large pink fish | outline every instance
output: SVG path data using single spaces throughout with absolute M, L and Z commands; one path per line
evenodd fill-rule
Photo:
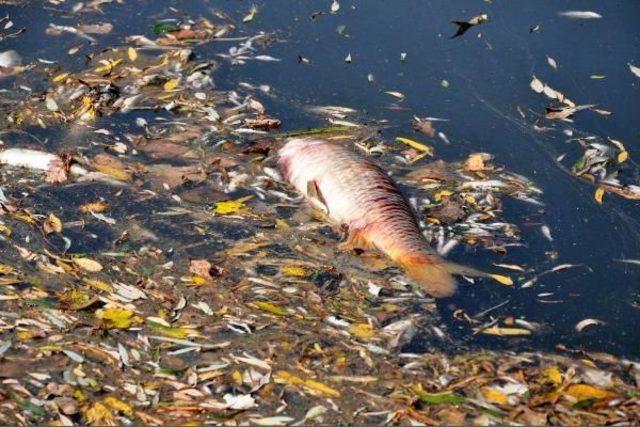
M 419 228 L 418 223 L 407 201 L 399 191 L 394 183 L 380 167 L 341 144 L 313 138 L 290 138 L 278 153 L 278 165 L 285 178 L 317 208 L 324 210 L 335 225 L 347 230 L 349 236 L 343 246 L 363 249 L 376 248 L 402 267 L 412 279 L 424 287 L 427 292 L 436 297 L 450 296 L 455 292 L 456 284 L 451 274 L 485 275 L 477 270 L 447 262 L 434 253 Z

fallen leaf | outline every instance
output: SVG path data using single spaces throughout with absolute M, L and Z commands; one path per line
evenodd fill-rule
M 250 200 L 254 197 L 251 195 L 234 200 L 228 201 L 224 201 L 216 202 L 215 205 L 214 212 L 219 215 L 230 215 L 234 214 L 243 213 L 249 209 L 245 206 L 245 202 Z
M 142 319 L 138 316 L 134 315 L 133 311 L 128 309 L 113 307 L 115 308 L 106 308 L 97 310 L 95 313 L 96 318 L 102 321 L 102 327 L 109 329 L 127 329 L 133 325 L 142 323 Z
M 364 339 L 368 339 L 374 336 L 374 332 L 373 327 L 367 323 L 360 323 L 352 326 L 348 329 L 349 333 L 359 338 Z
M 603 202 L 603 197 L 605 193 L 605 188 L 601 186 L 597 188 L 594 194 L 594 199 L 595 199 L 597 203 L 602 204 Z
M 575 328 L 577 332 L 581 332 L 584 329 L 589 326 L 596 325 L 605 325 L 605 322 L 597 319 L 594 319 L 588 318 L 581 321 L 576 324 Z
M 305 277 L 309 275 L 309 271 L 306 269 L 302 267 L 298 266 L 283 266 L 281 269 L 281 273 L 286 276 L 295 277 Z
M 412 139 L 407 138 L 403 137 L 396 137 L 395 140 L 399 142 L 401 142 L 417 150 L 425 153 L 432 154 L 433 152 L 433 148 Z
M 132 47 L 129 47 L 127 51 L 128 56 L 131 61 L 134 62 L 138 57 L 138 55 L 136 49 Z
M 171 91 L 177 88 L 180 82 L 180 80 L 175 78 L 169 80 L 163 85 L 163 89 L 166 91 Z
M 628 66 L 631 72 L 638 77 L 640 77 L 640 67 L 634 66 L 633 64 L 629 63 L 628 62 Z
M 288 316 L 289 312 L 285 309 L 271 303 L 263 301 L 254 301 L 253 304 L 262 310 L 278 316 Z
M 79 258 L 73 258 L 73 263 L 85 270 L 91 272 L 98 272 L 104 269 L 102 265 L 96 261 L 88 258 L 81 257 Z
M 572 384 L 565 390 L 565 394 L 570 396 L 574 398 L 578 401 L 588 400 L 589 399 L 596 399 L 600 400 L 610 398 L 616 395 L 610 391 L 597 388 L 596 387 L 584 384 Z
M 501 275 L 497 274 L 490 274 L 489 277 L 490 277 L 502 284 L 507 286 L 511 286 L 514 284 L 513 283 L 512 279 L 508 276 Z
M 522 328 L 504 327 L 493 326 L 488 328 L 480 330 L 483 334 L 501 336 L 514 336 L 531 335 L 531 331 L 527 329 Z
M 504 405 L 509 403 L 509 399 L 507 395 L 501 392 L 489 387 L 485 387 L 481 389 L 483 395 L 485 399 L 491 403 L 501 404 Z
M 56 233 L 62 233 L 62 222 L 58 217 L 51 213 L 48 217 L 43 224 L 43 230 L 45 234 Z

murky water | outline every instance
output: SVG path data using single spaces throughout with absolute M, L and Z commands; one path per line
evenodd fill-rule
M 638 62 L 640 3 L 632 1 L 606 2 L 589 1 L 503 2 L 454 1 L 342 1 L 338 14 L 328 14 L 329 1 L 271 0 L 257 3 L 260 12 L 246 27 L 249 34 L 261 30 L 276 34 L 276 41 L 265 52 L 281 62 L 252 62 L 238 67 L 216 57 L 224 41 L 196 48 L 197 57 L 221 61 L 214 78 L 218 89 L 234 89 L 240 81 L 272 86 L 271 95 L 262 100 L 270 114 L 282 120 L 284 131 L 318 126 L 321 122 L 301 109 L 307 105 L 340 105 L 356 109 L 372 121 L 387 120 L 381 134 L 391 144 L 395 136 L 416 136 L 411 122 L 413 115 L 446 118 L 434 125 L 449 138 L 450 145 L 440 139 L 424 140 L 435 148 L 438 157 L 448 161 L 464 159 L 469 153 L 483 151 L 494 154 L 496 162 L 534 181 L 543 192 L 544 209 L 517 201 L 505 202 L 504 217 L 521 228 L 524 247 L 510 247 L 506 256 L 458 247 L 449 258 L 487 270 L 494 263 L 516 264 L 542 270 L 564 263 L 585 265 L 544 276 L 530 288 L 505 287 L 492 283 L 462 287 L 453 298 L 437 302 L 446 329 L 461 345 L 500 348 L 554 348 L 557 344 L 640 357 L 640 336 L 633 326 L 640 321 L 640 309 L 633 305 L 639 296 L 640 266 L 620 263 L 615 259 L 640 258 L 639 204 L 608 193 L 602 205 L 594 201 L 594 186 L 571 175 L 568 169 L 579 152 L 563 132 L 535 132 L 532 120 L 523 120 L 517 110 L 544 112 L 547 101 L 528 87 L 532 74 L 562 91 L 579 104 L 594 104 L 614 113 L 608 117 L 588 112 L 576 114 L 574 123 L 565 128 L 623 141 L 632 157 L 640 149 L 638 120 L 640 80 L 628 71 L 627 62 Z M 32 3 L 22 6 L 2 6 L 17 24 L 29 28 L 19 39 L 4 41 L 2 49 L 16 49 L 26 58 L 64 59 L 67 70 L 84 68 L 82 55 L 68 57 L 65 52 L 80 41 L 72 36 L 44 37 L 43 30 L 52 17 L 47 7 Z M 102 20 L 114 23 L 114 32 L 99 39 L 107 45 L 117 43 L 121 34 L 146 33 L 156 18 L 172 6 L 196 17 L 218 7 L 237 19 L 246 14 L 247 2 L 139 2 L 135 8 L 107 8 Z M 541 330 L 524 340 L 492 339 L 473 334 L 467 325 L 453 319 L 455 309 L 475 314 L 508 300 L 491 314 L 520 318 L 545 325 Z M 486 12 L 491 20 L 454 39 L 449 38 L 455 31 L 452 20 L 465 19 Z M 567 9 L 595 10 L 605 17 L 597 20 L 571 20 L 557 15 Z M 574 325 L 584 318 L 597 318 L 607 324 L 575 332 Z M 416 337 L 406 348 L 412 351 L 426 350 L 436 343 Z M 399 91 L 407 96 L 400 103 L 384 91 Z M 539 229 L 546 223 L 554 240 L 549 241 Z M 557 60 L 557 71 L 547 65 L 547 55 Z M 45 131 L 40 131 L 39 138 L 53 137 Z M 565 162 L 555 160 L 566 153 Z M 597 80 L 590 75 L 606 75 Z M 86 251 L 96 249 L 87 243 Z M 400 108 L 389 108 L 395 101 Z

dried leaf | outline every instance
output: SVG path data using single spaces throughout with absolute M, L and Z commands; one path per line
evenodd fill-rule
M 251 200 L 254 196 L 250 195 L 235 200 L 227 201 L 216 202 L 215 205 L 214 212 L 219 215 L 230 215 L 234 214 L 243 213 L 247 211 L 248 207 L 245 206 L 245 202 Z
M 597 203 L 602 204 L 603 200 L 603 197 L 605 193 L 605 188 L 601 186 L 597 188 L 594 194 L 594 199 L 595 199 Z
M 352 326 L 348 329 L 349 333 L 359 338 L 364 339 L 368 339 L 374 336 L 374 330 L 372 326 L 367 323 L 360 323 Z
M 163 85 L 163 89 L 166 91 L 171 91 L 175 89 L 179 86 L 180 80 L 175 78 L 169 80 Z
M 433 152 L 433 148 L 423 144 L 415 140 L 403 137 L 396 137 L 395 140 L 399 142 L 401 142 L 417 150 L 428 154 L 432 154 Z
M 531 335 L 531 331 L 523 328 L 505 327 L 492 326 L 481 331 L 483 334 L 501 336 L 512 336 Z
M 254 301 L 253 304 L 262 310 L 278 316 L 288 316 L 289 312 L 285 309 L 271 303 L 263 301 Z
M 565 390 L 565 394 L 570 396 L 574 398 L 578 401 L 581 401 L 591 399 L 595 399 L 599 400 L 606 399 L 616 396 L 614 395 L 616 394 L 610 391 L 597 388 L 589 385 L 583 384 L 572 384 Z
M 131 61 L 134 62 L 138 58 L 138 54 L 135 48 L 131 47 L 129 47 L 127 51 L 128 56 Z
M 489 277 L 490 277 L 502 284 L 507 286 L 511 286 L 514 284 L 513 283 L 512 279 L 508 276 L 501 275 L 497 274 L 490 274 Z
M 97 310 L 95 314 L 96 318 L 100 319 L 104 328 L 111 329 L 127 329 L 133 325 L 142 323 L 142 319 L 138 316 L 134 315 L 133 311 L 128 309 L 113 307 L 115 308 L 106 308 Z
M 80 257 L 82 258 L 73 258 L 73 263 L 85 270 L 91 272 L 98 272 L 104 269 L 102 265 L 96 261 L 88 258 Z
M 58 217 L 51 213 L 43 224 L 43 230 L 45 234 L 56 233 L 62 233 L 62 222 Z

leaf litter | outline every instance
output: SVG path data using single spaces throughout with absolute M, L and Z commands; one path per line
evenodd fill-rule
M 11 129 L 69 130 L 67 144 L 14 146 L 15 131 L 4 133 L 0 241 L 4 248 L 0 274 L 0 420 L 7 424 L 90 424 L 97 425 L 191 423 L 278 425 L 365 423 L 433 424 L 500 423 L 544 424 L 637 422 L 640 367 L 612 356 L 493 352 L 403 354 L 402 345 L 428 324 L 448 343 L 448 334 L 435 324 L 435 303 L 403 280 L 395 269 L 374 254 L 347 255 L 336 252 L 337 239 L 279 178 L 268 158 L 277 146 L 279 119 L 267 115 L 260 98 L 270 90 L 246 84 L 222 92 L 213 86 L 217 63 L 197 59 L 192 48 L 232 34 L 236 27 L 227 19 L 156 19 L 152 34 L 130 37 L 118 47 L 100 46 L 100 36 L 112 31 L 107 23 L 49 27 L 50 36 L 66 33 L 95 44 L 85 69 L 78 71 L 43 63 L 18 71 L 29 78 L 44 78 L 48 85 L 41 96 L 24 96 L 7 114 Z M 450 163 L 436 157 L 438 148 L 409 134 L 385 140 L 369 118 L 366 126 L 359 111 L 341 106 L 320 106 L 309 112 L 326 118 L 328 126 L 291 132 L 349 142 L 369 156 L 385 156 L 400 173 L 398 180 L 414 188 L 415 205 L 426 236 L 444 254 L 462 246 L 505 254 L 510 247 L 522 244 L 518 226 L 509 222 L 503 199 L 512 198 L 537 207 L 542 193 L 530 180 L 505 169 L 489 153 L 474 153 Z M 521 339 L 537 332 L 537 324 L 520 319 L 496 318 L 486 310 L 487 324 L 474 323 L 468 330 L 505 339 Z M 218 55 L 234 64 L 276 59 L 264 53 L 269 34 L 241 37 L 240 44 Z M 591 155 L 586 174 L 603 173 L 598 157 L 615 156 L 618 163 L 627 161 L 625 146 L 610 142 L 610 151 Z M 126 7 L 119 3 L 97 1 L 74 4 L 72 13 L 94 13 L 104 8 Z M 538 277 L 572 267 L 565 263 L 537 273 L 528 267 L 499 263 L 497 267 Z M 415 118 L 420 136 L 434 139 L 436 118 Z M 523 282 L 497 273 L 492 278 L 512 288 Z M 585 319 L 576 326 L 578 332 L 603 324 L 598 319 Z M 565 104 L 566 98 L 542 84 L 542 92 Z M 253 5 L 239 22 L 250 23 L 259 12 Z M 119 129 L 111 124 L 132 117 L 137 125 Z M 406 95 L 390 90 L 388 94 L 402 101 Z M 329 8 L 336 14 L 341 5 L 335 0 Z

